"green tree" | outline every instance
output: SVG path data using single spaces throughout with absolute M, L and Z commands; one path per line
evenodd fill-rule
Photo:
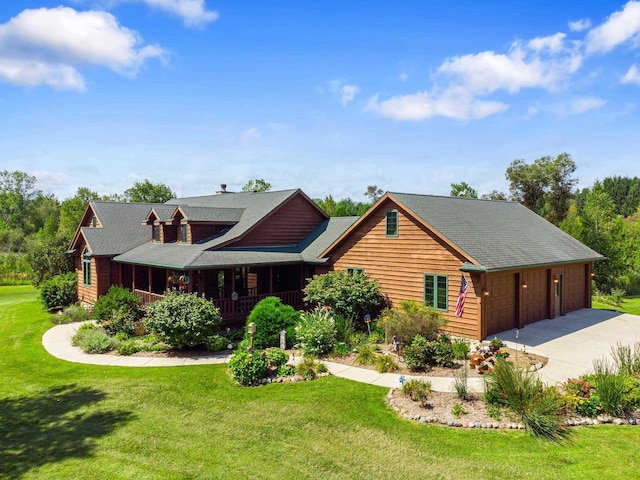
M 577 178 L 573 177 L 576 167 L 575 163 L 568 153 L 563 153 L 555 157 L 547 156 L 539 158 L 531 164 L 527 164 L 522 160 L 516 160 L 507 168 L 506 177 L 510 184 L 510 192 L 513 198 L 519 201 L 529 209 L 543 216 L 556 225 L 560 223 L 567 214 L 569 203 L 573 196 L 573 189 L 577 182 Z
M 166 185 L 161 183 L 152 183 L 150 180 L 146 179 L 142 182 L 135 182 L 133 186 L 125 191 L 124 194 L 125 201 L 133 203 L 164 203 L 177 195 Z
M 470 185 L 463 181 L 459 183 L 451 183 L 451 187 L 450 196 L 455 197 L 462 197 L 478 199 L 478 194 L 477 190 L 473 189 Z
M 369 197 L 370 201 L 372 204 L 377 202 L 384 192 L 382 189 L 378 188 L 378 186 L 376 185 L 369 185 L 367 188 L 366 192 L 363 194 L 368 197 Z
M 252 179 L 247 182 L 242 188 L 242 192 L 265 192 L 270 191 L 272 187 L 271 183 L 268 182 L 261 178 L 259 179 Z
M 356 216 L 360 216 L 368 210 L 371 204 L 360 202 L 355 202 L 350 198 L 343 199 L 337 202 L 330 195 L 322 199 L 315 199 L 314 201 L 328 216 L 333 217 Z
M 640 201 L 640 179 L 637 177 L 632 178 L 619 176 L 606 177 L 601 183 L 603 188 L 614 203 L 616 213 L 625 217 L 627 217 L 637 212 Z
M 75 196 L 67 199 L 62 202 L 60 208 L 60 216 L 58 234 L 70 241 L 76 230 L 89 203 L 93 201 L 107 201 L 111 199 L 109 196 L 103 196 L 85 187 L 79 187 L 76 192 Z
M 71 257 L 66 252 L 68 248 L 68 239 L 59 236 L 49 238 L 37 239 L 30 244 L 27 256 L 28 262 L 31 268 L 30 279 L 33 285 L 37 287 L 43 282 L 48 280 L 59 274 L 64 274 L 73 271 L 73 263 Z
M 487 194 L 483 194 L 482 193 L 481 198 L 487 200 L 495 200 L 504 201 L 508 200 L 507 196 L 505 193 L 495 190 L 493 190 L 493 191 Z
M 10 172 L 7 170 L 0 172 L 0 221 L 10 229 L 21 229 L 25 234 L 34 233 L 34 231 L 28 231 L 26 221 L 29 221 L 30 216 L 33 206 L 33 201 L 43 193 L 39 190 L 35 189 L 36 177 L 30 175 L 25 172 L 17 171 Z

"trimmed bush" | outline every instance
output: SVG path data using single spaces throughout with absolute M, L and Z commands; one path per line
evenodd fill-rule
M 286 330 L 286 337 L 287 349 L 292 346 L 295 335 L 295 326 L 300 318 L 300 313 L 288 305 L 282 303 L 280 299 L 276 297 L 267 297 L 256 304 L 247 320 L 247 325 L 252 322 L 256 324 L 256 331 L 253 345 L 255 349 L 262 349 L 270 347 L 279 346 L 279 337 L 282 330 Z M 248 330 L 245 334 L 245 340 L 251 339 Z
M 428 340 L 436 340 L 442 327 L 446 325 L 447 321 L 442 314 L 417 302 L 408 300 L 404 300 L 400 302 L 398 307 L 385 310 L 382 314 L 382 319 L 387 331 L 389 337 L 395 336 L 403 342 L 407 343 L 411 341 L 416 335 L 420 335 Z
M 330 306 L 335 315 L 362 321 L 367 313 L 375 317 L 385 303 L 377 280 L 368 278 L 363 272 L 347 273 L 343 271 L 334 271 L 321 275 L 315 275 L 304 290 L 305 300 L 323 306 Z
M 336 340 L 336 329 L 333 316 L 330 311 L 321 308 L 317 308 L 308 313 L 303 312 L 300 317 L 299 321 L 295 327 L 295 333 L 299 348 L 304 355 L 320 355 L 328 353 L 332 350 Z
M 108 320 L 104 321 L 100 324 L 110 335 L 114 336 L 121 333 L 129 337 L 134 336 L 135 332 L 135 325 L 137 321 L 137 315 L 133 310 L 122 308 L 113 312 Z
M 218 351 L 225 350 L 229 344 L 229 340 L 225 337 L 217 334 L 211 336 L 206 339 L 205 344 L 206 348 L 211 351 Z
M 92 310 L 92 317 L 97 320 L 104 322 L 109 321 L 116 311 L 130 311 L 136 321 L 140 318 L 140 302 L 138 297 L 132 292 L 125 288 L 117 286 L 111 286 L 106 294 L 98 299 Z
M 258 384 L 262 379 L 267 377 L 269 365 L 266 355 L 258 354 L 254 354 L 252 350 L 248 349 L 243 349 L 235 351 L 229 362 L 229 367 L 232 377 L 240 384 L 245 386 Z
M 157 335 L 159 339 L 176 348 L 191 346 L 204 345 L 208 338 L 215 334 L 221 321 L 219 310 L 209 301 L 193 294 L 170 292 L 162 299 L 147 306 L 148 315 L 145 321 L 147 328 Z
M 40 284 L 40 298 L 43 303 L 45 308 L 49 311 L 62 308 L 76 303 L 78 299 L 77 294 L 77 278 L 74 272 L 58 275 Z

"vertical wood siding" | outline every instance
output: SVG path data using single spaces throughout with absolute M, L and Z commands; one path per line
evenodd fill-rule
M 474 337 L 478 337 L 478 299 L 471 275 L 466 274 L 467 280 L 472 283 L 466 299 L 464 314 L 461 319 L 454 314 L 460 285 L 461 273 L 459 269 L 465 260 L 447 245 L 439 240 L 429 231 L 410 217 L 393 202 L 389 200 L 347 238 L 334 253 L 331 259 L 333 270 L 345 270 L 349 267 L 363 268 L 366 275 L 379 280 L 382 291 L 394 305 L 404 299 L 422 302 L 424 298 L 424 274 L 448 275 L 448 311 L 443 313 L 449 322 L 446 329 L 454 334 Z M 397 237 L 386 237 L 385 211 L 398 209 L 399 233 Z

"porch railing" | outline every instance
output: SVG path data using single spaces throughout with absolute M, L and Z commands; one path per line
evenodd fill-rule
M 263 299 L 272 296 L 280 298 L 281 302 L 297 309 L 302 308 L 303 304 L 303 292 L 299 291 L 291 291 L 267 294 L 241 296 L 235 301 L 230 298 L 214 299 L 210 301 L 219 309 L 223 320 L 226 323 L 244 322 L 249 314 L 258 302 Z M 134 292 L 140 299 L 143 305 L 163 299 L 164 295 L 153 293 L 146 291 L 135 289 Z

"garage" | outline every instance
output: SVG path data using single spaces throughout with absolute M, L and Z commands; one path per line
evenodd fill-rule
M 486 300 L 486 304 L 487 335 L 489 335 L 516 327 L 517 323 L 516 273 L 503 273 L 489 276 L 487 280 L 487 289 L 488 295 Z

